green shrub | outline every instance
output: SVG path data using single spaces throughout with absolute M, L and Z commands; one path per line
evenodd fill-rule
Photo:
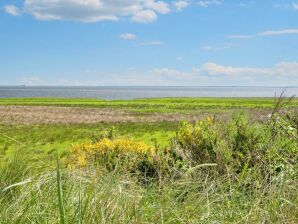
M 264 175 L 269 172 L 273 174 L 293 165 L 297 162 L 298 143 L 297 138 L 297 130 L 294 125 L 296 125 L 295 120 L 295 114 L 280 115 L 276 114 L 273 118 L 266 122 L 262 123 L 252 123 L 245 114 L 237 114 L 227 123 L 221 122 L 217 122 L 213 119 L 209 117 L 194 124 L 187 122 L 182 122 L 175 138 L 173 148 L 182 159 L 186 163 L 190 166 L 195 166 L 206 163 L 217 163 L 217 170 L 221 173 L 227 172 L 227 169 L 236 173 L 241 174 L 251 168 L 258 168 L 262 169 Z
M 190 163 L 195 164 L 214 162 L 217 160 L 216 155 L 215 147 L 218 141 L 218 131 L 216 126 L 213 121 L 210 117 L 209 120 L 198 121 L 193 125 L 186 121 L 182 122 L 180 127 L 174 140 L 174 142 L 177 146 L 183 150 L 182 155 L 185 160 L 189 160 Z

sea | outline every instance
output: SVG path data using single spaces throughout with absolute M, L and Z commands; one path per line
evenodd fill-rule
M 97 98 L 110 100 L 119 99 L 129 99 L 150 98 L 173 97 L 275 97 L 284 92 L 284 96 L 298 96 L 298 87 L 251 87 L 247 86 L 243 87 L 229 86 L 203 86 L 190 87 L 180 86 L 124 86 L 119 87 L 114 86 L 96 87 L 88 87 L 84 86 L 76 87 L 69 87 L 29 86 L 0 86 L 0 98 L 46 98 L 50 97 L 63 98 Z

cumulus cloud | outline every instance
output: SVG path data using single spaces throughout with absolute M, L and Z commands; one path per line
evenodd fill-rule
M 151 76 L 155 77 L 155 80 L 161 79 L 162 80 L 167 80 L 172 83 L 190 85 L 228 85 L 232 84 L 241 85 L 262 85 L 266 86 L 271 85 L 285 85 L 283 86 L 298 85 L 298 62 L 280 62 L 271 67 L 245 67 L 227 66 L 221 65 L 214 63 L 206 63 L 198 67 L 193 68 L 191 71 L 182 71 L 174 69 L 169 68 L 165 68 L 155 69 L 151 71 Z
M 211 5 L 220 5 L 224 2 L 221 0 L 200 0 L 202 1 L 198 1 L 197 4 L 201 7 L 209 7 Z
M 261 68 L 241 67 L 226 66 L 218 65 L 214 63 L 207 63 L 198 69 L 201 73 L 204 73 L 210 75 L 225 75 L 229 76 L 252 75 L 259 74 L 257 75 L 272 74 L 273 70 L 271 69 Z
M 298 79 L 298 62 L 281 62 L 270 68 L 266 68 L 246 67 L 240 67 L 226 66 L 218 65 L 214 63 L 207 63 L 205 64 L 201 67 L 196 70 L 200 72 L 201 73 L 206 73 L 212 75 L 217 75 L 238 76 L 247 76 L 247 75 L 251 76 L 260 75 L 260 76 L 265 75 L 272 76 L 297 77 Z
M 122 33 L 121 35 L 120 33 L 120 38 L 126 40 L 133 40 L 137 39 L 137 36 L 135 34 L 131 33 Z
M 298 3 L 293 3 L 292 5 L 294 10 L 298 10 Z
M 184 86 L 229 86 L 233 85 L 244 86 L 293 86 L 298 85 L 298 62 L 292 61 L 294 62 L 281 62 L 269 67 L 252 67 L 230 66 L 209 62 L 193 68 L 189 70 L 180 70 L 169 67 L 164 67 L 149 70 L 141 71 L 132 68 L 127 70 L 123 70 L 120 72 L 103 73 L 100 71 L 92 71 L 92 73 L 97 74 L 98 78 L 97 80 L 84 79 L 80 80 L 58 80 L 50 84 L 54 85 L 79 85 L 94 86 L 99 85 L 103 86 L 112 85 L 120 86 L 127 85 L 147 85 Z M 37 76 L 23 78 L 20 83 L 28 85 L 50 85 L 48 83 L 42 80 Z
M 162 14 L 166 14 L 170 12 L 169 4 L 165 2 L 161 1 L 150 0 L 146 0 L 144 4 L 145 7 L 149 9 L 155 10 L 157 12 Z
M 178 10 L 179 11 L 189 6 L 190 2 L 189 4 L 189 1 L 181 0 L 177 0 L 179 1 L 175 1 L 173 4 L 177 11 Z
M 15 16 L 19 16 L 21 14 L 20 11 L 16 6 L 12 5 L 8 5 L 4 6 L 4 11 L 9 14 Z
M 43 20 L 72 20 L 84 22 L 94 22 L 106 20 L 111 20 L 113 21 L 118 20 L 123 17 L 131 18 L 135 22 L 147 23 L 155 21 L 158 17 L 158 14 L 166 14 L 171 11 L 171 7 L 166 1 L 150 0 L 24 0 L 24 5 L 22 9 L 25 13 L 33 15 L 36 19 Z M 7 13 L 14 15 L 19 15 L 20 11 L 15 5 L 8 5 L 4 8 Z
M 110 85 L 108 84 L 121 85 L 125 84 L 134 85 L 172 85 L 176 86 L 181 85 L 191 86 L 198 85 L 218 86 L 229 85 L 249 85 L 278 86 L 289 86 L 298 85 L 298 62 L 281 62 L 271 67 L 247 67 L 227 66 L 209 62 L 197 67 L 195 67 L 190 70 L 180 70 L 168 67 L 162 68 L 158 68 L 147 71 L 140 71 L 134 70 L 124 71 L 119 74 L 115 74 L 109 75 L 107 80 L 101 80 L 101 84 Z
M 152 10 L 144 10 L 137 12 L 132 18 L 133 21 L 141 23 L 150 23 L 156 20 L 157 18 L 157 14 Z

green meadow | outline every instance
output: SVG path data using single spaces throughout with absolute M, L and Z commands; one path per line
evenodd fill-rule
M 298 99 L 286 100 L 267 98 L 171 98 L 124 100 L 27 98 L 25 99 L 0 99 L 0 106 L 39 106 L 119 109 L 143 116 L 155 114 L 195 114 L 208 111 L 208 115 L 196 121 L 124 122 L 109 122 L 70 124 L 52 123 L 28 124 L 18 123 L 0 123 L 0 223 L 298 223 L 298 217 Z M 264 120 L 251 120 L 247 112 L 256 110 L 264 109 L 273 113 Z M 229 119 L 223 120 L 215 118 L 217 112 L 229 114 Z
M 33 106 L 31 105 L 50 106 L 64 106 L 85 107 L 114 108 L 127 109 L 131 111 L 142 112 L 192 112 L 195 110 L 210 109 L 210 110 L 214 109 L 249 108 L 270 108 L 274 107 L 276 99 L 272 98 L 158 98 L 146 99 L 124 100 L 112 100 L 90 99 L 76 99 L 54 98 L 20 98 L 16 99 L 10 98 L 12 99 L 0 99 L 0 105 L 26 105 Z M 298 107 L 298 98 L 294 98 L 286 107 Z
M 121 136 L 139 141 L 144 141 L 149 145 L 163 147 L 168 146 L 171 138 L 175 136 L 175 132 L 180 124 L 176 122 L 164 122 L 160 123 L 110 123 L 88 124 L 73 124 L 69 125 L 61 124 L 26 125 L 0 125 L 0 143 L 1 147 L 0 154 L 0 159 L 10 156 L 14 153 L 15 149 L 23 145 L 30 149 L 28 152 L 35 156 L 44 156 L 55 153 L 57 148 L 63 152 L 67 152 L 70 144 L 77 143 L 90 139 L 94 136 L 98 135 L 101 131 L 114 127 Z

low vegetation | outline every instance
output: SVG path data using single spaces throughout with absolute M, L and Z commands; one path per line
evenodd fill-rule
M 123 100 L 113 100 L 91 99 L 75 99 L 53 98 L 21 98 L 13 99 L 0 99 L 0 105 L 25 105 L 30 106 L 34 105 L 49 106 L 73 106 L 88 107 L 111 108 L 119 108 L 137 112 L 180 112 L 189 113 L 195 110 L 206 109 L 212 111 L 229 109 L 230 108 L 270 108 L 274 107 L 276 99 L 272 98 L 166 98 Z M 298 108 L 298 98 L 294 98 L 286 107 Z
M 251 121 L 245 112 L 234 114 L 229 121 L 222 121 L 213 116 L 208 116 L 196 122 L 164 123 L 140 124 L 136 123 L 80 125 L 72 125 L 8 126 L 4 124 L 1 128 L 1 144 L 3 151 L 0 166 L 0 219 L 2 223 L 298 223 L 298 113 L 290 108 L 281 111 L 281 103 L 273 108 L 267 120 L 256 122 Z M 51 144 L 47 152 L 44 148 L 46 144 Z M 35 142 L 34 146 L 29 146 L 31 142 Z

